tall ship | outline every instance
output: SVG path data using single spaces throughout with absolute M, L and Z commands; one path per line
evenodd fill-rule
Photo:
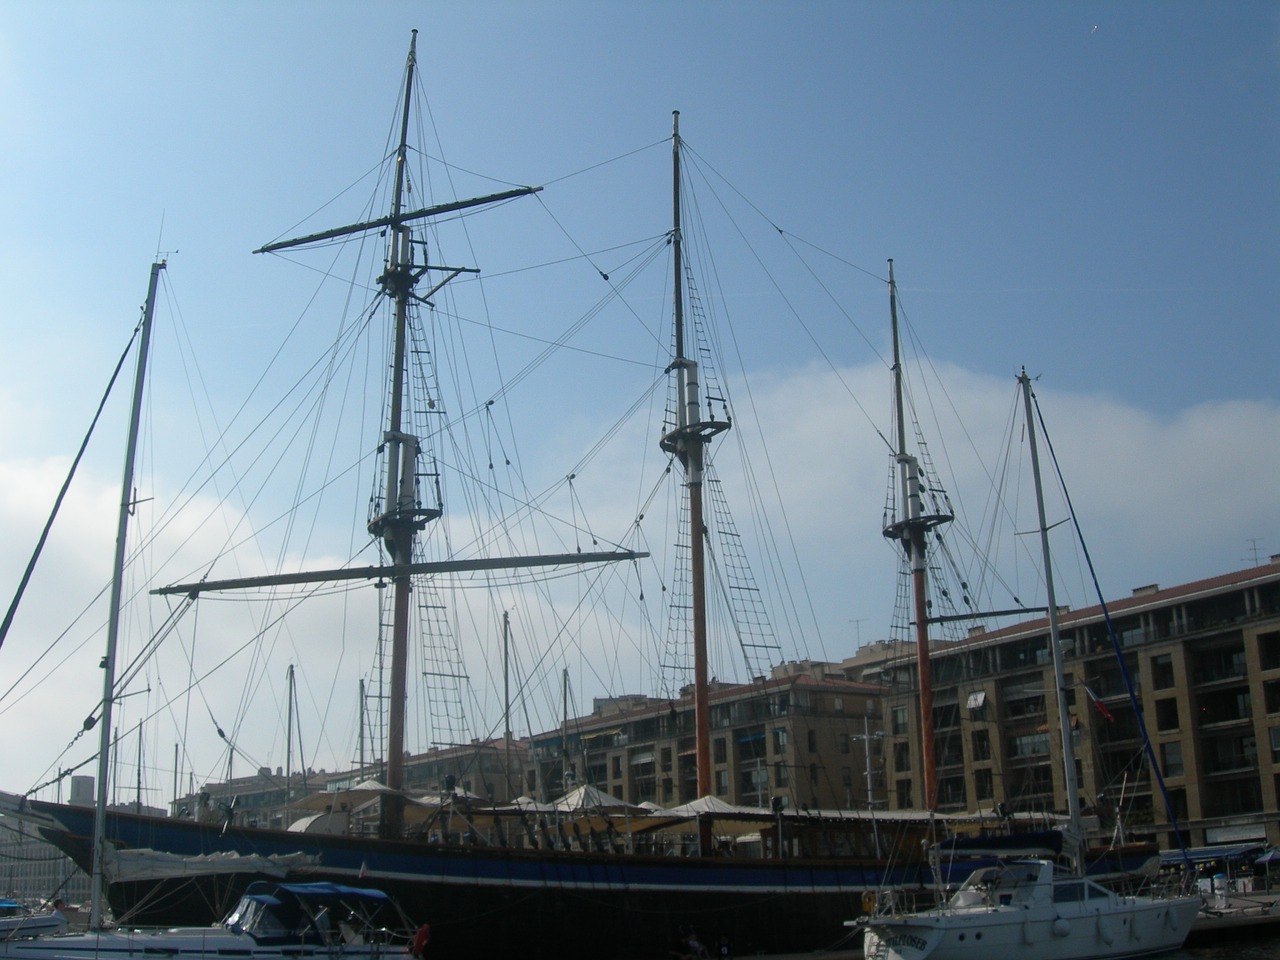
M 671 119 L 671 225 L 636 260 L 668 254 L 669 329 L 654 337 L 665 407 L 655 447 L 679 481 L 680 518 L 670 536 L 683 546 L 682 577 L 659 588 L 671 592 L 690 646 L 685 668 L 692 707 L 690 801 L 671 808 L 623 803 L 570 782 L 567 756 L 560 791 L 578 797 L 577 807 L 552 804 L 547 784 L 510 803 L 461 802 L 448 815 L 457 827 L 441 830 L 441 806 L 425 814 L 406 785 L 410 687 L 420 675 L 436 687 L 431 706 L 454 719 L 463 712 L 462 677 L 446 660 L 415 654 L 418 634 L 442 615 L 448 593 L 526 592 L 553 608 L 567 600 L 540 584 L 590 571 L 633 569 L 649 556 L 644 542 L 610 543 L 577 518 L 550 548 L 493 526 L 461 536 L 445 531 L 447 471 L 460 447 L 481 448 L 491 476 L 513 463 L 494 426 L 494 406 L 538 361 L 502 376 L 498 387 L 455 421 L 443 418 L 439 370 L 463 362 L 462 349 L 430 322 L 448 307 L 449 286 L 475 278 L 478 268 L 440 259 L 436 230 L 494 206 L 529 202 L 541 187 L 512 186 L 469 199 L 427 203 L 419 197 L 430 184 L 414 174 L 416 32 L 406 61 L 402 98 L 386 164 L 386 205 L 353 222 L 262 245 L 255 253 L 303 257 L 347 244 L 381 247 L 377 268 L 351 281 L 371 298 L 317 366 L 350 361 L 358 335 L 378 329 L 382 353 L 364 361 L 387 372 L 373 451 L 342 471 L 370 476 L 367 513 L 348 560 L 318 569 L 283 569 L 267 575 L 215 576 L 212 566 L 150 591 L 171 603 L 175 618 L 209 602 L 257 603 L 267 593 L 290 612 L 358 585 L 376 588 L 383 689 L 372 695 L 383 711 L 371 725 L 383 744 L 377 781 L 360 785 L 373 813 L 360 830 L 246 827 L 231 817 L 166 817 L 106 808 L 108 740 L 100 750 L 97 808 L 0 794 L 0 811 L 30 822 L 96 880 L 117 919 L 132 924 L 193 925 L 218 921 L 254 881 L 325 882 L 384 891 L 414 920 L 431 923 L 431 950 L 558 958 L 649 958 L 667 955 L 696 937 L 707 945 L 724 940 L 737 955 L 809 952 L 848 942 L 845 920 L 866 911 L 880 888 L 921 887 L 932 879 L 923 846 L 945 835 L 979 828 L 981 819 L 920 812 L 741 807 L 718 800 L 712 732 L 711 582 L 745 561 L 709 552 L 707 530 L 724 525 L 710 450 L 734 425 L 726 390 L 710 366 L 705 296 L 692 280 L 678 112 Z M 461 509 L 523 518 L 539 510 L 541 494 L 526 487 L 506 500 L 489 476 L 471 476 L 491 504 L 463 499 Z M 902 544 L 921 572 L 926 536 L 945 518 L 914 515 L 885 533 Z M 780 646 L 751 636 L 742 642 L 750 674 L 764 673 Z M 722 842 L 728 829 L 755 834 L 764 855 L 733 855 Z M 567 604 L 592 604 L 602 620 L 622 616 L 592 586 Z M 917 621 L 927 668 L 927 620 L 922 573 L 917 579 Z M 99 721 L 106 736 L 111 704 L 121 696 L 108 675 Z M 660 850 L 646 838 L 661 830 L 681 836 L 680 848 Z M 296 402 L 322 411 L 329 397 L 321 390 Z M 504 743 L 511 743 L 510 703 L 504 695 Z M 570 619 L 559 611 L 548 617 L 553 633 Z M 625 281 L 596 267 L 611 290 Z M 323 485 L 306 507 L 313 511 L 327 493 Z M 473 617 L 482 605 L 457 604 Z
M 543 572 L 636 563 L 648 555 L 643 549 L 608 548 L 498 551 L 520 546 L 494 531 L 490 543 L 452 545 L 443 559 L 429 559 L 425 550 L 444 514 L 440 420 L 435 386 L 423 356 L 442 362 L 448 349 L 425 322 L 453 282 L 473 276 L 477 268 L 437 262 L 431 231 L 441 222 L 528 197 L 542 188 L 518 186 L 469 199 L 421 205 L 422 184 L 410 176 L 416 63 L 416 31 L 406 64 L 397 140 L 391 152 L 389 207 L 356 222 L 266 244 L 254 252 L 284 254 L 354 241 L 385 245 L 381 272 L 368 278 L 374 304 L 360 317 L 363 325 L 384 317 L 387 381 L 376 455 L 360 467 L 376 476 L 360 554 L 374 552 L 379 562 L 242 577 L 200 576 L 151 590 L 183 610 L 216 599 L 290 590 L 300 598 L 357 583 L 374 584 L 385 598 L 379 618 L 386 636 L 385 747 L 373 833 L 306 832 L 105 809 L 107 740 L 99 757 L 99 803 L 96 809 L 5 795 L 3 812 L 27 820 L 94 877 L 116 917 L 130 924 L 188 925 L 215 921 L 254 881 L 329 882 L 374 888 L 393 896 L 409 917 L 432 924 L 432 949 L 561 957 L 661 957 L 696 935 L 713 944 L 723 938 L 741 953 L 776 953 L 823 948 L 844 939 L 843 919 L 859 909 L 866 892 L 887 883 L 919 883 L 920 856 L 886 859 L 871 838 L 891 829 L 917 851 L 929 825 L 927 817 L 786 811 L 786 845 L 782 810 L 745 811 L 715 800 L 709 709 L 707 508 L 711 444 L 732 426 L 725 399 L 709 390 L 687 280 L 678 114 L 672 114 L 672 226 L 653 249 L 670 251 L 671 348 L 666 363 L 669 418 L 657 445 L 681 476 L 688 584 L 681 584 L 692 642 L 696 802 L 683 812 L 626 810 L 616 818 L 595 802 L 575 822 L 550 829 L 538 803 L 489 813 L 485 842 L 478 842 L 480 813 L 469 812 L 477 828 L 443 836 L 423 830 L 405 783 L 406 709 L 415 623 L 434 617 L 442 580 L 465 577 L 514 583 Z M 754 818 L 773 844 L 768 856 L 727 856 L 716 844 L 724 822 Z M 683 824 L 689 837 L 680 856 L 648 851 L 635 839 L 644 812 L 649 823 Z M 845 833 L 841 855 L 806 855 L 805 827 Z M 110 726 L 109 707 L 118 697 L 108 673 L 102 724 Z M 517 514 L 534 505 L 507 504 Z

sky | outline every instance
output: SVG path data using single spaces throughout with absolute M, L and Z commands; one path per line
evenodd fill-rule
M 662 371 L 662 282 L 567 333 L 669 227 L 671 111 L 678 110 L 691 171 L 705 183 L 697 214 L 749 248 L 718 261 L 714 289 L 727 303 L 725 390 L 733 386 L 735 430 L 755 474 L 725 473 L 734 490 L 752 474 L 786 505 L 765 516 L 785 545 L 790 612 L 776 616 L 784 656 L 838 659 L 888 632 L 895 563 L 880 534 L 889 432 L 886 261 L 892 257 L 915 364 L 932 386 L 912 395 L 923 411 L 965 423 L 929 449 L 959 486 L 975 487 L 996 461 L 1022 366 L 1030 372 L 1108 598 L 1239 569 L 1280 551 L 1280 390 L 1277 385 L 1280 219 L 1280 13 L 1272 3 L 741 2 L 481 3 L 53 3 L 0 5 L 0 331 L 0 576 L 7 604 L 143 300 L 149 263 L 167 258 L 139 499 L 139 512 L 215 515 L 213 484 L 192 493 L 202 446 L 241 409 L 262 414 L 333 336 L 315 294 L 326 256 L 253 256 L 265 241 L 360 219 L 394 122 L 410 31 L 416 27 L 426 129 L 449 174 L 415 186 L 436 199 L 544 184 L 543 193 L 472 220 L 449 252 L 457 266 L 477 264 L 486 338 L 511 349 L 499 376 L 532 366 L 504 399 L 526 491 L 585 463 L 563 509 L 604 518 L 590 528 L 619 543 L 644 496 L 634 477 L 659 463 L 652 422 L 628 421 L 652 450 L 579 458 Z M 282 765 L 280 690 L 287 662 L 312 662 L 299 698 L 309 763 L 333 769 L 353 759 L 354 687 L 371 662 L 328 613 L 267 647 L 246 645 L 228 629 L 211 652 L 180 645 L 167 666 L 143 669 L 121 725 L 148 718 L 143 760 L 157 800 L 171 793 L 175 735 L 182 745 L 179 779 L 226 772 L 214 726 L 233 731 L 245 765 Z M 0 657 L 0 717 L 24 756 L 8 763 L 0 789 L 24 792 L 93 752 L 77 731 L 100 695 L 101 609 L 80 618 L 108 579 L 125 413 L 123 393 L 112 399 Z M 603 650 L 612 609 L 571 645 L 529 611 L 519 623 L 536 640 L 522 667 L 541 678 L 516 732 L 554 726 L 559 709 L 553 676 L 565 658 L 577 713 L 603 693 L 656 692 L 657 656 L 627 645 Z M 169 528 L 158 580 L 172 582 L 249 529 L 273 528 L 277 505 L 266 492 L 243 496 L 220 535 L 187 518 Z M 473 737 L 498 729 L 494 641 L 474 624 L 458 636 L 478 698 L 469 704 Z M 349 561 L 354 537 L 313 520 L 313 543 L 293 532 L 266 565 Z M 183 707 L 173 695 L 225 654 L 230 664 Z M 258 448 L 262 460 L 299 449 L 304 436 L 279 434 Z M 468 440 L 511 459 L 495 425 Z M 564 335 L 573 349 L 532 367 L 547 341 Z M 1074 606 L 1091 602 L 1077 568 L 1065 588 Z M 313 501 L 317 518 L 340 503 L 336 488 Z M 795 275 L 811 281 L 805 294 L 780 293 Z M 278 707 L 256 716 L 249 703 L 270 695 Z M 133 615 L 138 630 L 155 626 L 155 611 Z

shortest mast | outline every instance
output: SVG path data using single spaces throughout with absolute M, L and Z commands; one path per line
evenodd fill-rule
M 1034 483 L 1044 574 L 1052 660 L 1054 674 L 1065 792 L 1066 790 L 1070 835 L 1067 839 L 1072 846 L 1071 854 L 1076 870 L 1083 874 L 1081 815 L 1061 646 L 1060 627 L 1052 573 L 1052 559 L 1050 550 L 1036 435 L 1030 379 L 1024 368 L 1017 379 L 1023 394 L 1027 431 L 1028 445 Z

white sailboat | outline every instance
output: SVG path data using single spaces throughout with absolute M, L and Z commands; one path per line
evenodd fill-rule
M 1024 371 L 1019 377 L 1025 408 L 1044 569 L 1056 696 L 1068 806 L 1067 850 L 1074 869 L 1062 872 L 1054 860 L 1045 858 L 1014 859 L 975 870 L 949 899 L 933 909 L 897 914 L 889 904 L 865 920 L 851 921 L 849 926 L 864 926 L 864 954 L 867 960 L 957 960 L 1016 956 L 1023 960 L 1104 960 L 1150 956 L 1174 950 L 1184 943 L 1201 905 L 1201 897 L 1180 892 L 1167 896 L 1142 895 L 1122 896 L 1084 877 L 1081 818 L 1061 651 L 1029 379 Z

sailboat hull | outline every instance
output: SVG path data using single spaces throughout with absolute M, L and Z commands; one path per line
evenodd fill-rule
M 925 911 L 874 916 L 865 922 L 864 953 L 867 960 L 986 960 L 990 957 L 1016 957 L 1022 960 L 1115 960 L 1158 955 L 1181 947 L 1200 908 L 1199 896 L 1121 896 L 1081 878 L 1055 876 L 1052 861 L 1009 861 L 995 868 L 978 868 L 943 907 Z
M 1195 901 L 1156 901 L 1110 915 L 1085 908 L 1078 912 L 1057 909 L 1035 917 L 1023 908 L 990 910 L 961 916 L 955 913 L 922 914 L 899 918 L 878 918 L 868 927 L 863 941 L 866 960 L 973 960 L 980 957 L 1016 957 L 1020 960 L 1109 960 L 1154 956 L 1180 948 L 1200 905 Z

